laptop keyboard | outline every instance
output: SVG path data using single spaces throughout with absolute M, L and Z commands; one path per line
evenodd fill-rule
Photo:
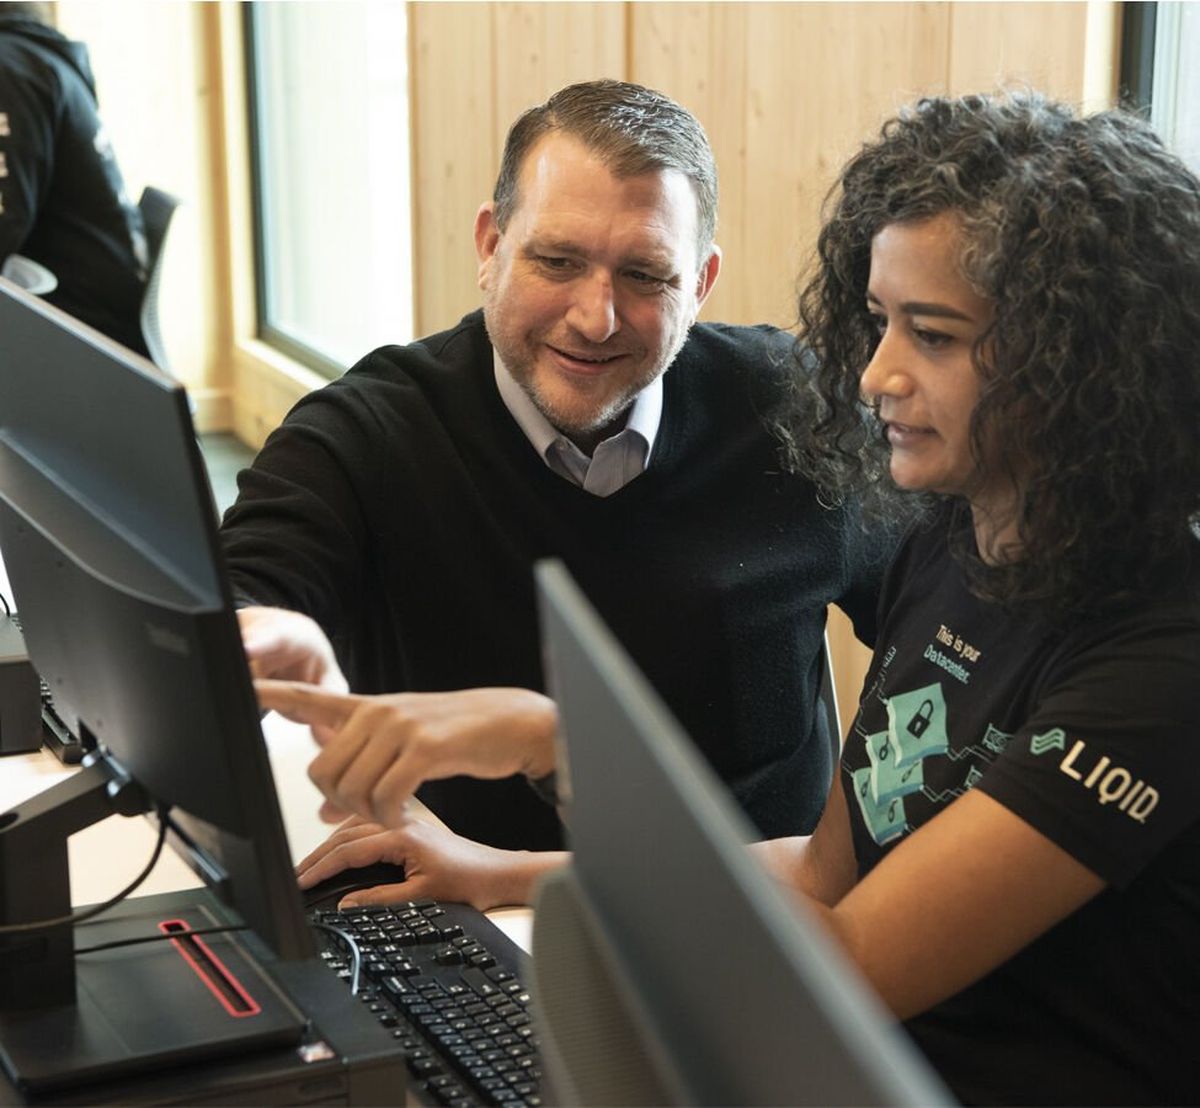
M 404 1055 L 414 1088 L 430 1103 L 455 1107 L 479 1104 L 539 1107 L 542 1103 L 537 1039 L 528 1010 L 530 996 L 520 978 L 522 951 L 478 911 L 467 906 L 425 900 L 382 907 L 310 912 L 324 944 L 323 959 L 352 988 L 355 976 L 353 947 L 329 928 L 344 932 L 359 949 L 357 995 L 394 1039 Z

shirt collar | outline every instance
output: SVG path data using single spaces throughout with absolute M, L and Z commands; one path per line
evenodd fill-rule
M 547 452 L 554 443 L 567 437 L 550 423 L 507 369 L 498 352 L 494 351 L 494 373 L 499 394 L 506 407 L 540 456 L 546 460 Z M 645 459 L 648 464 L 661 423 L 663 404 L 663 380 L 661 374 L 635 397 L 624 430 L 638 434 L 646 443 Z

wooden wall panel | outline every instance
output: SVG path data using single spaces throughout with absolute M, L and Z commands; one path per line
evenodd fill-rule
M 509 126 L 523 110 L 545 101 L 557 89 L 575 82 L 606 77 L 623 78 L 626 70 L 625 43 L 626 6 L 613 3 L 496 3 L 492 15 L 496 82 L 495 86 L 496 126 L 499 151 Z M 489 193 L 495 174 L 494 170 L 487 183 Z
M 414 277 L 414 325 L 419 335 L 448 327 L 478 302 L 474 291 L 475 258 L 472 234 L 474 215 L 482 198 L 479 183 L 494 174 L 499 155 L 495 118 L 495 81 L 491 5 L 480 3 L 445 4 L 421 3 L 411 5 L 410 40 L 412 107 Z
M 1020 3 L 986 2 L 950 4 L 949 9 L 951 50 L 950 55 L 949 92 L 956 94 L 985 91 L 1008 85 L 1028 85 L 1046 93 L 1075 102 L 1083 98 L 1088 3 Z

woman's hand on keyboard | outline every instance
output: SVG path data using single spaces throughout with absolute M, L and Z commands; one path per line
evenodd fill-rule
M 332 647 L 319 625 L 309 617 L 298 612 L 277 608 L 259 606 L 243 608 L 237 613 L 244 647 L 253 677 L 292 680 L 319 686 L 333 692 L 346 692 L 348 684 L 338 664 Z
M 557 711 L 552 701 L 539 693 L 517 688 L 483 688 L 440 693 L 408 693 L 377 696 L 332 693 L 299 683 L 260 680 L 255 683 L 260 705 L 309 726 L 322 749 L 309 767 L 309 776 L 326 797 L 320 817 L 330 823 L 352 814 L 395 828 L 404 824 L 406 802 L 423 782 L 462 774 L 491 780 L 521 774 L 537 779 L 553 770 Z
M 457 835 L 445 827 L 419 818 L 407 817 L 399 826 L 389 828 L 353 816 L 296 866 L 301 889 L 306 889 L 348 869 L 356 869 L 382 862 L 404 867 L 405 879 L 399 883 L 360 889 L 345 896 L 338 907 L 360 907 L 426 899 L 467 903 L 480 910 L 530 903 L 538 876 L 565 863 L 568 855 L 560 852 L 507 851 L 487 846 Z

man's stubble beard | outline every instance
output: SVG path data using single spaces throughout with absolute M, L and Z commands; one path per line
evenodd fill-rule
M 533 369 L 537 351 L 507 349 L 507 336 L 503 322 L 503 310 L 497 306 L 495 294 L 485 291 L 483 301 L 485 326 L 491 342 L 508 372 L 551 425 L 568 436 L 577 435 L 590 435 L 614 422 L 631 407 L 637 396 L 657 378 L 671 368 L 690 331 L 691 323 L 682 326 L 671 342 L 664 359 L 656 363 L 640 380 L 632 383 L 582 420 L 578 412 L 564 412 L 538 388 Z

